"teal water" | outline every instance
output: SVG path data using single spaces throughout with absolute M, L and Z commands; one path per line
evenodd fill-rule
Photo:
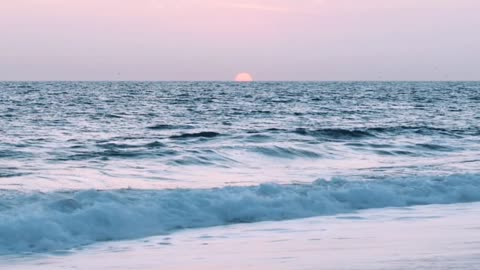
M 205 82 L 0 82 L 0 254 L 15 254 L 49 252 L 82 246 L 101 241 L 143 238 L 182 229 L 271 220 L 280 220 L 351 212 L 361 209 L 480 201 L 480 82 L 266 82 L 246 83 Z

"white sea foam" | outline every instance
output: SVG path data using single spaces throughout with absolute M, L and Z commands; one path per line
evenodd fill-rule
M 153 190 L 76 191 L 47 193 L 21 193 L 14 191 L 3 191 L 0 195 L 0 254 L 15 254 L 29 252 L 44 252 L 67 249 L 102 241 L 139 238 L 166 233 L 179 229 L 204 227 L 236 223 L 272 220 L 281 220 L 350 212 L 361 209 L 432 204 L 444 204 L 480 201 L 480 175 L 453 175 L 440 177 L 423 177 L 366 181 L 349 181 L 341 179 L 335 179 L 331 181 L 319 180 L 310 184 L 292 185 L 266 184 L 248 187 L 228 187 L 211 189 Z

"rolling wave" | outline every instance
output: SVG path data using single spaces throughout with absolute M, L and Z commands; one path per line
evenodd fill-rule
M 153 130 L 168 130 L 185 129 L 189 129 L 193 128 L 192 126 L 188 125 L 180 125 L 162 124 L 156 124 L 158 125 L 149 126 L 146 128 Z
M 184 134 L 170 136 L 171 139 L 183 139 L 202 138 L 213 138 L 221 135 L 220 133 L 209 131 L 201 131 L 203 132 L 189 133 L 182 133 Z
M 480 201 L 480 174 L 427 177 L 417 177 L 368 181 L 351 181 L 336 179 L 330 181 L 318 180 L 310 184 L 292 184 L 288 185 L 272 184 L 244 187 L 228 187 L 209 189 L 143 190 L 118 190 L 102 191 L 96 190 L 41 193 L 24 193 L 17 191 L 0 191 L 0 255 L 63 250 L 104 241 L 140 238 L 167 233 L 180 229 L 205 227 L 239 223 L 266 221 L 274 221 L 351 212 L 362 209 L 411 206 L 416 205 L 458 203 Z
M 427 126 L 401 126 L 374 127 L 354 128 L 322 128 L 316 129 L 299 127 L 301 128 L 290 129 L 272 128 L 261 130 L 250 130 L 246 133 L 257 134 L 293 134 L 313 137 L 322 140 L 358 140 L 371 138 L 388 137 L 399 135 L 412 134 L 419 136 L 430 136 L 434 135 L 452 137 L 456 138 L 466 136 L 475 136 L 480 134 L 480 128 L 474 126 L 467 128 L 460 129 L 456 128 L 443 128 Z

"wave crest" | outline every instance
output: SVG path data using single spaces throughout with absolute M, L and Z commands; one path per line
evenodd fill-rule
M 318 180 L 310 184 L 292 184 L 288 185 L 270 184 L 246 187 L 229 187 L 210 189 L 146 190 L 80 191 L 41 193 L 21 193 L 14 191 L 0 191 L 0 254 L 6 254 L 32 252 L 42 252 L 72 248 L 100 241 L 117 240 L 138 238 L 167 233 L 177 229 L 215 226 L 236 223 L 291 219 L 351 212 L 361 209 L 436 204 L 445 204 L 480 201 L 480 175 L 452 175 L 440 177 L 421 177 L 406 179 L 391 179 L 371 181 L 351 181 L 336 179 L 330 181 Z

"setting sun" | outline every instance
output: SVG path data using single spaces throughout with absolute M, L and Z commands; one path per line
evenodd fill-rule
M 253 81 L 253 77 L 248 73 L 240 73 L 236 75 L 235 80 L 237 82 L 251 82 Z

